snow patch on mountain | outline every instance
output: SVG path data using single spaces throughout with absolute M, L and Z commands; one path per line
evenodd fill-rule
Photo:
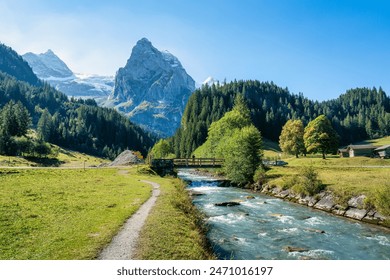
M 33 70 L 34 73 L 41 79 L 46 81 L 58 90 L 64 93 L 70 97 L 81 98 L 94 98 L 99 104 L 106 100 L 108 96 L 112 93 L 114 86 L 114 76 L 105 76 L 90 74 L 85 74 L 73 73 L 69 68 L 50 48 L 47 52 L 39 54 L 30 53 L 26 53 L 23 57 L 29 64 Z

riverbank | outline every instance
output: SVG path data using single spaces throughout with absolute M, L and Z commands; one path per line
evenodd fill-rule
M 359 259 L 389 259 L 390 231 L 384 228 L 342 218 L 324 211 L 319 211 L 258 192 L 254 192 L 249 189 L 230 187 L 221 187 L 218 181 L 192 173 L 187 168 L 178 172 L 179 177 L 191 182 L 187 188 L 193 195 L 193 203 L 205 216 L 205 221 L 208 226 L 207 236 L 213 246 L 215 253 L 219 259 L 235 259 L 239 260 L 272 259 L 284 260 L 317 259 L 348 260 Z
M 295 194 L 292 190 L 283 188 L 276 186 L 271 186 L 266 184 L 262 186 L 253 186 L 257 191 L 275 197 L 319 210 L 323 211 L 347 218 L 352 219 L 371 224 L 378 225 L 383 227 L 390 228 L 390 219 L 374 209 L 366 209 L 364 208 L 366 196 L 362 195 L 355 196 L 349 199 L 346 206 L 341 205 L 336 203 L 336 197 L 334 193 L 330 191 L 324 191 L 313 196 L 302 196 L 299 194 Z
M 328 183 L 326 190 L 312 196 L 304 196 L 294 193 L 291 189 L 282 187 L 284 183 L 283 178 L 289 177 L 300 172 L 294 167 L 278 167 L 268 174 L 268 181 L 271 183 L 266 183 L 262 185 L 256 184 L 248 184 L 246 187 L 256 192 L 258 192 L 285 200 L 343 217 L 367 223 L 381 226 L 386 228 L 390 228 L 390 218 L 377 211 L 373 205 L 366 202 L 373 200 L 372 196 L 375 189 L 370 185 L 370 192 L 366 192 L 366 189 L 360 187 L 354 182 L 354 188 L 350 186 L 348 190 L 346 183 L 341 180 L 337 182 L 341 187 L 337 188 L 334 182 L 329 183 L 331 175 L 333 171 L 328 168 L 326 169 L 327 175 L 325 183 Z M 194 173 L 201 176 L 208 176 L 216 180 L 221 181 L 223 186 L 229 186 L 229 181 L 219 172 L 215 172 L 212 170 L 195 170 Z M 367 180 L 371 180 L 370 184 L 375 184 L 375 177 L 366 173 L 368 176 Z M 365 179 L 361 172 L 368 170 L 359 169 L 361 181 Z M 337 173 L 343 173 L 343 168 L 338 168 Z M 344 180 L 348 181 L 350 179 L 343 176 Z M 351 190 L 352 188 L 356 191 Z

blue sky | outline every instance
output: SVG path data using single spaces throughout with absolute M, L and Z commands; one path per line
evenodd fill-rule
M 22 54 L 29 51 L 41 53 L 50 48 L 63 59 L 74 72 L 114 75 L 118 68 L 124 66 L 131 53 L 131 49 L 139 39 L 146 36 L 159 50 L 168 50 L 179 58 L 186 70 L 198 83 L 210 76 L 221 80 L 257 79 L 261 81 L 272 81 L 296 94 L 300 92 L 311 99 L 326 100 L 336 97 L 351 88 L 381 86 L 390 96 L 390 1 L 369 0 L 365 1 L 285 0 L 237 0 L 233 1 L 211 0 L 182 1 L 176 0 L 79 1 L 17 0 L 0 0 L 0 41 Z

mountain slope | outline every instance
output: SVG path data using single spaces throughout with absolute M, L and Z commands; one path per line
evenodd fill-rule
M 32 118 L 32 124 L 33 128 L 38 128 L 40 121 L 44 119 L 45 132 L 47 137 L 46 141 L 76 150 L 102 156 L 113 158 L 125 149 L 130 149 L 140 151 L 144 156 L 153 144 L 156 139 L 113 109 L 98 107 L 96 103 L 92 100 L 79 100 L 69 99 L 66 95 L 47 84 L 40 86 L 34 86 L 23 81 L 20 81 L 5 72 L 0 72 L 0 111 L 9 101 L 19 102 L 27 109 Z M 23 60 L 12 49 L 8 48 L 1 58 L 4 61 L 16 61 L 17 63 L 11 67 L 12 69 L 11 73 L 22 73 L 27 64 L 23 64 Z M 0 128 L 2 124 L 0 121 Z
M 301 94 L 297 95 L 291 94 L 288 90 L 277 86 L 273 83 L 254 81 L 236 81 L 227 84 L 210 86 L 206 84 L 200 89 L 196 90 L 189 100 L 183 115 L 181 127 L 177 131 L 173 138 L 175 154 L 182 157 L 189 157 L 194 150 L 205 142 L 208 129 L 212 123 L 220 119 L 226 112 L 231 110 L 236 94 L 241 93 L 246 97 L 254 125 L 259 129 L 264 137 L 278 143 L 281 130 L 288 119 L 300 119 L 306 124 L 323 113 L 329 118 L 340 137 L 340 145 L 348 144 L 370 138 L 382 137 L 390 134 L 390 99 L 381 88 L 377 89 L 359 88 L 350 90 L 336 99 L 324 102 L 315 102 L 306 98 Z
M 0 71 L 12 76 L 21 81 L 29 83 L 33 85 L 39 85 L 40 81 L 31 68 L 27 62 L 23 60 L 23 58 L 13 50 L 5 45 L 0 43 Z
M 155 48 L 149 40 L 143 38 L 135 45 L 125 67 L 119 69 L 115 78 L 115 87 L 113 92 L 109 97 L 105 105 L 109 107 L 113 107 L 129 116 L 131 120 L 148 130 L 156 133 L 161 136 L 171 136 L 179 126 L 182 114 L 186 105 L 188 99 L 195 87 L 195 82 L 187 73 L 177 58 L 168 52 L 161 52 Z
M 93 98 L 99 103 L 103 102 L 113 90 L 114 82 L 114 78 L 111 76 L 87 75 L 83 74 L 74 74 L 69 68 L 53 51 L 49 50 L 42 54 L 27 53 L 22 56 L 29 64 L 32 68 L 35 74 L 41 79 L 46 81 L 58 90 L 68 95 L 66 96 L 86 99 L 87 98 Z

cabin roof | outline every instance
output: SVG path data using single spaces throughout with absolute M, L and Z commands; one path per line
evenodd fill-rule
M 376 148 L 375 151 L 387 150 L 386 149 L 390 148 L 390 143 L 389 145 L 386 145 Z
M 365 144 L 367 145 L 350 145 L 347 147 L 348 149 L 359 150 L 371 149 L 375 149 L 379 147 L 369 144 Z

